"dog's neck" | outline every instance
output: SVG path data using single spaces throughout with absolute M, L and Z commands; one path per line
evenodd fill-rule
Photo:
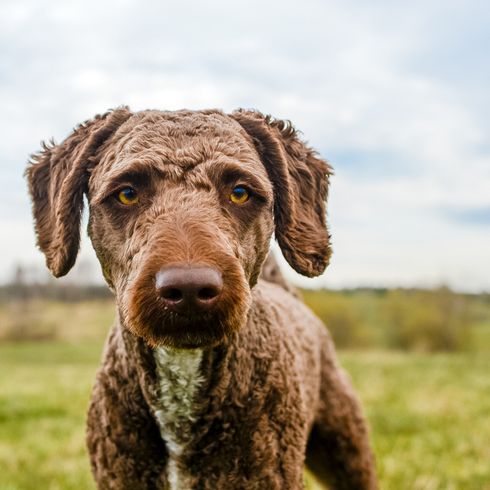
M 171 455 L 179 456 L 182 452 L 184 445 L 190 440 L 190 426 L 195 420 L 195 403 L 197 392 L 204 382 L 201 366 L 203 351 L 199 349 L 193 350 L 180 350 L 163 347 L 159 347 L 154 350 L 155 367 L 158 386 L 158 395 L 157 406 L 153 407 L 154 411 L 162 436 L 166 442 Z

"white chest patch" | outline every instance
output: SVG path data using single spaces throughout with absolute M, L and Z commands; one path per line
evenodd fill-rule
M 200 371 L 202 356 L 202 350 L 179 350 L 161 347 L 154 350 L 159 389 L 158 403 L 153 408 L 162 437 L 166 443 L 170 457 L 167 470 L 169 482 L 172 490 L 189 490 L 189 482 L 185 475 L 178 467 L 177 459 L 183 452 L 192 435 L 191 430 L 192 424 L 195 420 L 194 405 L 195 395 L 204 380 Z

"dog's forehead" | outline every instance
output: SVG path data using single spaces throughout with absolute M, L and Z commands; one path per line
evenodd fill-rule
M 102 163 L 103 169 L 126 166 L 135 160 L 163 166 L 170 164 L 185 169 L 192 168 L 204 162 L 228 160 L 245 163 L 248 167 L 260 166 L 258 155 L 250 138 L 241 126 L 232 118 L 219 111 L 146 111 L 134 114 L 119 130 L 109 148 L 107 157 Z
M 140 144 L 144 146 L 150 143 L 161 144 L 161 138 L 165 138 L 170 143 L 174 143 L 181 147 L 191 139 L 195 142 L 199 140 L 220 139 L 231 143 L 244 142 L 244 132 L 240 125 L 233 119 L 219 111 L 182 111 L 145 111 L 135 114 L 125 125 L 133 127 L 128 135 L 136 150 Z

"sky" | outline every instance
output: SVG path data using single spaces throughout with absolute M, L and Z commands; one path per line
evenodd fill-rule
M 41 269 L 45 260 L 36 247 L 23 172 L 30 154 L 40 149 L 40 140 L 62 141 L 77 123 L 124 103 L 136 111 L 146 109 L 256 108 L 279 118 L 290 119 L 309 143 L 334 166 L 328 210 L 334 254 L 325 275 L 313 280 L 304 280 L 284 267 L 289 278 L 301 285 L 313 287 L 429 287 L 445 284 L 462 291 L 490 291 L 490 7 L 487 2 L 436 0 L 358 2 L 346 0 L 258 1 L 132 1 L 1 0 L 0 7 L 0 161 L 0 178 L 4 198 L 0 211 L 0 225 L 4 233 L 0 245 L 0 283 L 10 280 L 17 263 Z M 79 260 L 83 267 L 70 276 L 101 278 L 88 239 L 84 239 Z

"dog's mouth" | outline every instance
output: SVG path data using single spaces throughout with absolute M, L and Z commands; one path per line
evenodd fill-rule
M 155 278 L 157 274 L 142 270 L 128 289 L 123 301 L 127 308 L 119 308 L 127 313 L 122 317 L 127 328 L 142 338 L 153 347 L 161 346 L 191 349 L 218 345 L 235 332 L 245 323 L 250 303 L 250 289 L 243 272 L 239 266 L 230 267 L 228 263 L 227 269 L 220 268 L 219 275 L 222 280 L 219 291 L 211 292 L 208 287 L 200 288 L 192 299 L 185 298 L 186 292 L 181 289 L 169 292 L 168 288 L 162 293 L 161 285 Z
M 204 314 L 180 313 L 169 311 L 164 309 L 160 311 L 160 318 L 157 324 L 152 324 L 149 342 L 154 345 L 164 345 L 169 347 L 182 348 L 195 348 L 213 346 L 223 342 L 227 335 L 236 330 L 235 326 L 231 326 L 225 317 L 218 312 L 209 312 Z

